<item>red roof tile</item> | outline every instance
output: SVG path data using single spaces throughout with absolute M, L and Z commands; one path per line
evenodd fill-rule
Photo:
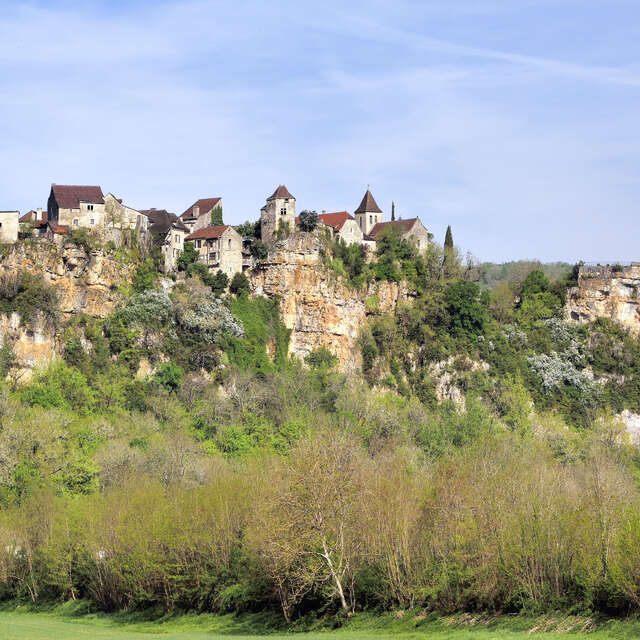
M 230 225 L 223 225 L 221 226 L 211 226 L 200 229 L 191 234 L 184 239 L 188 241 L 196 239 L 205 239 L 218 238 L 222 236 L 227 229 L 231 228 Z
M 381 209 L 378 206 L 369 189 L 368 188 L 359 206 L 355 211 L 355 213 L 382 213 Z
M 186 218 L 193 217 L 193 211 L 194 207 L 199 207 L 199 215 L 204 214 L 211 211 L 222 199 L 218 197 L 216 198 L 207 198 L 199 199 L 180 216 L 182 218 Z
M 55 223 L 49 222 L 48 225 L 52 230 L 54 234 L 64 234 L 68 233 L 69 227 L 66 225 L 59 225 Z
M 318 219 L 328 226 L 332 227 L 335 231 L 339 231 L 348 219 L 355 220 L 355 218 L 345 211 L 340 212 L 319 214 Z
M 295 199 L 293 195 L 289 192 L 285 185 L 279 185 L 274 192 L 267 200 L 270 200 L 278 198 L 284 198 Z
M 104 204 L 104 197 L 100 186 L 95 186 L 59 185 L 53 184 L 52 191 L 57 203 L 60 208 L 80 208 L 80 201 L 100 204 Z
M 19 218 L 19 223 L 27 222 L 33 220 L 35 221 L 38 212 L 35 210 L 31 210 Z M 43 209 L 42 214 L 42 220 L 47 221 L 47 211 Z

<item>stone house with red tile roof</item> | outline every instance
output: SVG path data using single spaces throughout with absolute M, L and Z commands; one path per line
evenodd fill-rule
M 222 209 L 222 198 L 218 197 L 206 198 L 199 199 L 184 212 L 181 214 L 180 218 L 185 225 L 192 232 L 212 225 L 212 215 L 215 209 Z
M 238 272 L 242 272 L 243 268 L 243 239 L 234 228 L 228 225 L 208 226 L 197 230 L 185 238 L 185 242 L 192 242 L 199 255 L 200 261 L 214 271 L 221 270 L 230 278 Z
M 346 211 L 341 212 L 325 213 L 319 214 L 318 218 L 319 222 L 330 228 L 335 239 L 338 241 L 342 240 L 348 245 L 356 243 L 360 245 L 363 241 L 363 234 L 355 218 Z

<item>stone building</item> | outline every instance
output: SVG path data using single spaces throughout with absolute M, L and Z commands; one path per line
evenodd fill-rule
M 238 272 L 243 271 L 243 240 L 234 228 L 228 225 L 212 226 L 199 229 L 185 238 L 186 242 L 192 242 L 200 257 L 200 261 L 205 264 L 214 271 L 221 270 L 230 278 Z
M 400 233 L 401 237 L 414 243 L 419 253 L 423 253 L 427 250 L 430 239 L 430 235 L 418 217 L 411 219 L 390 221 L 388 222 L 379 222 L 373 227 L 365 238 L 366 241 L 375 242 L 381 233 L 388 228 L 392 227 Z
M 330 229 L 334 238 L 338 241 L 343 240 L 347 245 L 354 244 L 362 244 L 363 240 L 363 234 L 355 218 L 346 211 L 330 213 L 324 212 L 318 215 L 319 224 L 324 225 Z
M 179 218 L 176 214 L 160 209 L 151 208 L 146 210 L 141 210 L 140 213 L 148 217 L 150 225 L 148 230 L 152 243 L 159 248 L 163 257 L 163 272 L 168 273 L 176 270 L 177 266 L 177 261 L 184 248 L 185 237 L 189 234 L 189 230 Z
M 272 195 L 267 199 L 266 204 L 261 210 L 261 223 L 262 241 L 268 244 L 273 244 L 278 238 L 286 236 L 295 231 L 295 206 L 296 202 L 295 198 L 284 185 L 279 185 Z
M 60 185 L 52 184 L 47 206 L 47 221 L 57 227 L 67 227 L 72 230 L 78 228 L 87 228 L 102 236 L 104 240 L 111 240 L 117 243 L 122 239 L 123 232 L 136 230 L 142 235 L 146 234 L 148 227 L 148 220 L 143 213 L 124 204 L 122 200 L 110 193 L 104 196 L 100 186 L 86 186 Z
M 19 232 L 25 236 L 29 235 L 36 236 L 44 235 L 47 227 L 47 212 L 41 208 L 34 209 L 36 210 L 31 210 L 19 218 Z
M 194 204 L 181 214 L 180 218 L 184 225 L 192 232 L 212 225 L 212 215 L 215 209 L 222 209 L 222 198 L 218 197 L 212 198 L 205 198 L 197 200 Z
M 359 227 L 364 237 L 368 236 L 375 225 L 382 222 L 383 218 L 382 210 L 379 207 L 369 189 L 368 188 L 359 206 L 355 211 L 355 217 Z
M 18 238 L 19 218 L 19 211 L 0 211 L 0 243 L 5 244 L 16 242 Z

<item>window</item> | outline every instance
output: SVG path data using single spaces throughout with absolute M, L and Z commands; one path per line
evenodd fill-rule
M 369 219 L 370 224 L 373 224 L 373 216 L 371 215 L 370 214 Z
M 196 241 L 196 248 L 201 248 L 201 243 L 203 242 L 199 239 L 197 240 Z
M 94 218 L 90 219 L 90 224 L 92 227 L 95 223 L 95 220 L 93 219 Z
M 73 219 L 73 226 L 78 226 L 79 224 L 79 220 L 77 219 Z
M 228 248 L 231 249 L 232 240 L 229 237 L 228 242 Z
M 88 203 L 87 208 L 89 211 L 93 211 L 94 207 L 93 204 L 89 204 Z
M 286 206 L 283 206 L 280 210 L 280 214 L 284 216 L 285 214 L 286 216 L 287 212 Z

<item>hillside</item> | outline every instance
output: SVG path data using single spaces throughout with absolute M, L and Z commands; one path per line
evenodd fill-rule
M 581 612 L 621 616 L 637 610 L 640 564 L 635 549 L 640 542 L 639 457 L 631 429 L 640 411 L 640 341 L 611 317 L 572 317 L 571 308 L 586 296 L 585 273 L 552 281 L 538 268 L 489 294 L 457 260 L 434 245 L 421 254 L 394 232 L 380 239 L 373 261 L 356 245 L 347 247 L 316 231 L 281 240 L 245 274 L 229 281 L 186 259 L 172 278 L 160 275 L 154 258 L 141 250 L 67 244 L 57 250 L 20 244 L 6 251 L 0 264 L 3 345 L 0 351 L 0 598 L 34 602 L 83 599 L 104 612 L 155 607 L 161 611 L 274 612 L 289 622 L 312 616 L 421 607 L 424 611 Z

